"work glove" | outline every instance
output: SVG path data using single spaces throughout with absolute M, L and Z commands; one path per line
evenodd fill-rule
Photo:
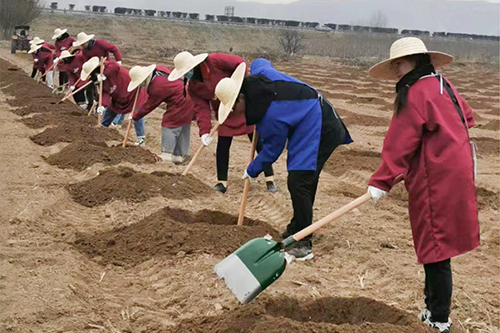
M 117 63 L 121 66 L 122 65 L 122 61 L 117 61 Z
M 75 86 L 70 86 L 70 91 L 74 92 L 73 91 L 75 90 Z
M 387 195 L 388 192 L 380 189 L 373 186 L 368 186 L 368 191 L 367 191 L 371 196 L 373 202 L 375 205 L 378 201 L 380 199 Z
M 128 119 L 129 121 L 133 120 L 133 112 L 129 114 Z
M 248 178 L 250 181 L 254 181 L 254 178 L 249 175 L 246 169 L 245 169 L 244 173 L 242 177 L 243 181 L 244 180 Z
M 35 58 L 34 61 L 35 63 L 39 61 L 39 59 Z
M 202 142 L 204 146 L 209 146 L 213 140 L 213 138 L 208 135 L 210 134 L 203 134 L 201 137 Z
M 102 106 L 101 106 L 97 108 L 97 114 L 102 116 L 104 113 L 106 109 L 106 107 Z
M 54 66 L 57 65 L 58 61 L 59 63 L 59 59 L 57 56 L 53 61 Z
M 101 74 L 98 74 L 97 77 L 98 82 L 102 82 L 106 80 L 107 79 L 105 75 Z

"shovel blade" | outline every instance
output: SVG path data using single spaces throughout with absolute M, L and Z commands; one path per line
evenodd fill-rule
M 285 253 L 281 251 L 281 246 L 275 241 L 264 238 L 257 238 L 248 242 L 226 258 L 217 265 L 214 270 L 220 279 L 224 280 L 226 285 L 242 304 L 247 304 L 254 298 L 280 277 L 286 267 Z

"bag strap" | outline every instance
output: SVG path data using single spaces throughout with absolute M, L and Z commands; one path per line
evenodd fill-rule
M 466 124 L 465 119 L 460 106 L 456 97 L 455 96 L 451 87 L 447 81 L 441 77 L 437 79 L 441 79 L 445 88 L 454 104 L 454 106 L 459 115 L 464 126 L 467 132 L 468 132 L 468 129 Z

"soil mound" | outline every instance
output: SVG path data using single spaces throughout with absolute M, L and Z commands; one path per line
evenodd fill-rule
M 59 142 L 72 142 L 79 141 L 86 138 L 94 142 L 102 142 L 110 140 L 123 140 L 123 136 L 121 135 L 114 129 L 100 127 L 96 127 L 95 124 L 89 125 L 83 122 L 73 122 L 71 123 L 60 123 L 58 127 L 48 128 L 42 132 L 31 137 L 31 140 L 38 145 L 49 146 Z
M 171 328 L 170 332 L 263 332 L 270 333 L 293 332 L 321 332 L 352 333 L 356 332 L 401 333 L 430 333 L 434 331 L 418 321 L 416 317 L 403 311 L 368 298 L 324 298 L 314 301 L 306 301 L 285 297 L 280 297 L 273 300 L 257 300 L 251 304 L 223 314 L 218 316 L 193 318 L 182 321 L 178 326 Z
M 115 200 L 125 200 L 131 202 L 141 202 L 146 200 L 151 197 L 160 195 L 167 198 L 178 199 L 192 198 L 202 195 L 208 195 L 211 191 L 209 187 L 191 175 L 183 176 L 166 172 L 154 172 L 150 174 L 137 172 L 130 168 L 124 167 L 120 167 L 112 169 L 99 171 L 99 175 L 89 180 L 68 186 L 68 190 L 74 201 L 88 207 L 92 207 L 105 204 L 110 201 Z
M 374 172 L 381 162 L 380 153 L 371 151 L 344 150 L 338 153 L 334 152 L 331 157 L 326 163 L 323 170 L 328 173 L 334 176 L 339 176 L 350 170 L 366 170 Z
M 61 123 L 73 123 L 75 122 L 84 124 L 88 126 L 96 125 L 96 119 L 92 117 L 88 117 L 81 111 L 76 110 L 68 112 L 56 112 L 58 113 L 50 112 L 46 112 L 43 114 L 36 114 L 31 117 L 24 117 L 18 121 L 29 127 L 35 129 L 41 128 L 53 125 L 57 125 Z M 14 110 L 14 113 L 20 113 L 27 109 L 20 109 Z M 40 111 L 35 111 L 36 113 L 40 113 Z M 34 113 L 30 111 L 29 114 Z M 40 108 L 44 108 L 43 106 Z
M 203 210 L 195 213 L 180 209 L 175 209 L 167 207 L 134 224 L 118 228 L 102 234 L 77 234 L 74 244 L 76 248 L 92 257 L 100 256 L 99 261 L 103 264 L 113 264 L 123 266 L 132 266 L 143 262 L 155 256 L 171 256 L 180 255 L 181 251 L 187 254 L 201 252 L 217 255 L 226 256 L 233 252 L 249 240 L 269 234 L 275 239 L 279 239 L 279 233 L 264 222 L 245 218 L 242 226 L 237 226 L 238 216 L 228 214 L 217 211 Z
M 500 130 L 500 120 L 493 120 L 484 125 L 480 125 L 478 126 L 480 129 L 491 130 L 497 131 Z
M 390 122 L 390 118 L 379 117 L 364 115 L 359 114 L 342 109 L 337 109 L 337 110 L 344 121 L 347 127 L 351 125 L 372 126 L 379 126 L 388 127 Z
M 96 163 L 102 163 L 108 165 L 115 165 L 126 161 L 137 164 L 153 164 L 161 160 L 159 157 L 148 150 L 141 147 L 131 146 L 124 149 L 120 145 L 109 147 L 103 142 L 75 142 L 66 147 L 59 152 L 50 156 L 46 160 L 47 163 L 58 167 L 64 169 L 68 168 L 78 170 L 83 170 Z
M 481 187 L 476 188 L 476 193 L 478 197 L 478 203 L 479 209 L 489 208 L 498 209 L 500 204 L 500 195 L 497 193 L 493 192 Z
M 480 154 L 484 154 L 491 155 L 489 154 L 498 155 L 500 154 L 500 141 L 496 139 L 487 137 L 477 137 L 479 138 L 474 138 L 471 140 L 476 142 L 478 147 L 478 153 Z

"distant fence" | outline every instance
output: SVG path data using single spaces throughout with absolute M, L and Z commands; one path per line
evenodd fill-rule
M 389 34 L 398 34 L 406 36 L 428 36 L 446 38 L 455 38 L 477 40 L 500 41 L 500 36 L 457 33 L 445 32 L 432 32 L 424 30 L 418 30 L 402 29 L 400 32 L 397 28 L 377 27 L 331 23 L 327 23 L 320 27 L 320 22 L 304 22 L 292 20 L 285 20 L 262 18 L 216 15 L 205 14 L 205 20 L 200 20 L 200 13 L 192 13 L 173 11 L 160 11 L 149 9 L 139 9 L 120 7 L 116 7 L 112 13 L 107 10 L 105 6 L 97 6 L 85 6 L 86 11 L 81 11 L 61 9 L 57 9 L 57 5 L 50 8 L 45 8 L 46 11 L 80 14 L 87 14 L 127 16 L 149 18 L 166 19 L 188 21 L 203 21 L 209 23 L 248 25 L 269 27 L 312 29 L 324 31 L 349 32 L 360 33 Z

